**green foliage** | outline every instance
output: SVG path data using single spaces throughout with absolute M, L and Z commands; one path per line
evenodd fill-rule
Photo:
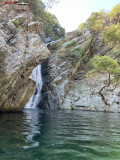
M 82 36 L 83 33 L 80 31 L 78 33 L 77 31 L 77 36 L 80 36 L 78 37 Z
M 51 43 L 48 47 L 50 51 L 54 51 L 58 49 L 59 45 L 59 43 Z
M 113 74 L 114 78 L 113 81 L 113 85 L 114 83 L 117 87 L 120 83 L 120 67 L 116 67 L 118 68 L 114 69 Z
M 19 19 L 14 20 L 14 18 L 11 22 L 17 27 L 15 28 L 20 28 L 20 24 Z
M 102 21 L 98 19 L 99 20 L 96 20 L 94 28 L 95 31 L 101 31 L 104 27 L 104 25 Z
M 78 26 L 78 30 L 84 30 L 86 26 L 86 23 L 82 23 Z
M 114 24 L 106 28 L 104 32 L 104 36 L 105 40 L 109 45 L 113 46 L 114 44 L 117 45 L 115 44 L 120 44 L 120 23 L 115 24 L 117 25 Z
M 113 22 L 116 26 L 116 23 L 120 24 L 120 4 L 116 5 L 109 13 L 106 13 L 102 10 L 98 12 L 93 12 L 88 19 L 86 23 L 82 23 L 78 26 L 78 30 L 83 30 L 87 27 L 91 32 L 93 34 L 94 34 L 103 30 L 104 28 L 105 30 L 105 25 L 108 25 L 112 27 L 109 29 L 113 29 L 112 30 L 116 27 L 115 26 L 111 26 L 110 22 Z M 117 39 L 119 35 L 120 38 L 120 27 L 118 24 L 117 26 L 117 31 L 114 32 L 116 32 L 115 34 L 117 35 Z M 109 34 L 108 32 L 110 31 L 108 29 L 107 34 Z M 106 33 L 106 30 L 105 31 Z
M 120 23 L 120 4 L 119 4 L 115 6 L 109 14 L 110 18 L 110 21 L 114 21 L 112 20 L 116 19 L 118 23 L 118 20 Z
M 75 41 L 70 42 L 72 43 L 67 44 L 65 48 L 67 48 L 74 47 L 76 43 Z
M 108 56 L 98 56 L 96 55 L 95 57 L 90 60 L 91 69 L 87 74 L 88 77 L 93 75 L 93 77 L 96 73 L 100 73 L 105 72 L 111 75 L 112 75 L 112 83 L 113 81 L 114 85 L 118 85 L 119 83 L 117 82 L 120 82 L 120 67 L 117 62 Z
M 110 19 L 107 21 L 111 20 L 109 21 L 113 23 L 114 24 L 109 24 L 109 26 L 105 28 L 103 34 L 104 32 L 103 36 L 104 35 L 105 42 L 107 42 L 110 46 L 114 47 L 120 44 L 120 4 L 116 5 L 112 10 L 113 11 L 111 11 L 106 15 L 107 19 Z
M 90 37 L 88 40 L 88 43 L 85 45 L 81 47 L 77 48 L 73 50 L 70 49 L 72 48 L 67 48 L 66 54 L 66 58 L 70 61 L 71 61 L 73 66 L 78 62 L 80 61 L 82 63 L 86 62 L 88 58 L 88 55 L 84 53 L 90 48 L 90 47 L 92 39 Z
M 44 5 L 41 0 L 32 0 L 30 4 L 30 8 L 33 13 L 37 19 L 39 19 L 42 23 L 43 21 L 43 29 L 47 37 L 51 37 L 55 40 L 60 38 L 64 36 L 65 32 L 64 28 L 62 28 L 57 19 L 55 15 L 52 15 L 49 11 L 48 13 L 45 9 L 45 5 Z
M 58 39 L 64 36 L 65 32 L 65 31 L 60 25 L 56 17 L 54 16 L 56 15 L 52 15 L 52 14 L 48 12 L 44 12 L 44 16 L 41 18 L 43 22 L 43 28 L 47 37 L 53 37 L 54 40 Z
M 88 17 L 87 24 L 87 28 L 93 33 L 101 31 L 104 27 L 104 24 L 102 20 L 105 16 L 105 12 L 103 11 L 99 11 L 101 12 L 93 12 L 89 18 Z

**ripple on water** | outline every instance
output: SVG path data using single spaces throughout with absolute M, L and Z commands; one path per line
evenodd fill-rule
M 45 111 L 37 110 L 26 110 L 22 113 L 6 114 L 1 114 L 0 119 L 1 119 L 0 128 L 0 160 L 45 160 L 120 160 L 120 114 L 106 113 L 87 112 L 69 111 L 55 111 L 43 110 Z

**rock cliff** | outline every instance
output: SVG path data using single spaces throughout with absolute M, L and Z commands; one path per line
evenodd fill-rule
M 65 38 L 58 41 L 54 42 L 49 45 L 49 49 L 51 50 L 51 54 L 48 60 L 42 64 L 44 82 L 45 82 L 42 93 L 43 97 L 43 102 L 47 103 L 41 103 L 43 107 L 55 109 L 59 108 L 66 109 L 88 110 L 91 111 L 107 111 L 120 112 L 120 87 L 113 89 L 112 85 L 103 92 L 110 105 L 105 105 L 101 97 L 98 93 L 99 89 L 103 85 L 102 82 L 106 83 L 106 77 L 107 75 L 103 73 L 102 75 L 96 76 L 92 78 L 84 78 L 87 71 L 87 66 L 90 59 L 95 55 L 104 55 L 109 54 L 111 48 L 108 47 L 104 42 L 103 36 L 99 33 L 93 37 L 89 31 L 85 30 L 83 33 L 79 33 L 79 31 L 75 31 L 67 34 Z M 47 65 L 47 70 L 46 68 Z M 46 99 L 47 96 L 47 101 Z
M 42 97 L 39 106 L 42 108 L 61 109 L 71 109 L 95 111 L 111 111 L 120 112 L 120 86 L 114 89 L 114 86 L 110 85 L 109 88 L 104 89 L 103 92 L 107 101 L 110 103 L 106 106 L 98 92 L 103 84 L 102 82 L 106 83 L 106 78 L 107 76 L 104 72 L 102 75 L 96 76 L 92 78 L 86 78 L 85 75 L 89 68 L 88 63 L 91 58 L 95 55 L 109 55 L 112 49 L 104 43 L 104 38 L 100 32 L 93 36 L 88 29 L 85 28 L 82 32 L 76 31 L 78 30 L 66 34 L 65 38 L 49 43 L 47 48 L 46 43 L 45 45 L 41 39 L 41 36 L 44 35 L 42 28 L 42 22 L 35 21 L 34 17 L 30 11 L 26 10 L 26 6 L 20 6 L 12 4 L 6 4 L 0 8 L 0 80 L 0 111 L 21 111 L 25 106 L 29 100 L 33 93 L 36 87 L 35 83 L 29 78 L 31 74 L 33 69 L 39 64 L 41 64 L 43 82 L 44 82 L 42 90 Z M 47 41 L 51 41 L 48 38 Z
M 40 35 L 41 33 L 42 35 L 42 23 L 38 21 L 35 21 L 33 16 L 31 12 L 28 10 L 26 10 L 26 6 L 20 6 L 12 4 L 8 5 L 8 4 L 5 5 L 0 7 L 0 111 L 21 111 L 29 100 L 29 99 L 32 95 L 35 89 L 35 83 L 31 80 L 29 78 L 33 69 L 36 66 L 46 60 L 50 53 L 46 46 L 42 41 Z

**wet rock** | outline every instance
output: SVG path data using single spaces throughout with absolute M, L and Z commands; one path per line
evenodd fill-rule
M 42 39 L 44 43 L 47 43 L 45 44 L 52 42 L 52 38 L 50 37 L 46 37 L 48 38 L 44 38 Z

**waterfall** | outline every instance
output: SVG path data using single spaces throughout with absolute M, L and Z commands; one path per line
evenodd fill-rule
M 36 82 L 36 89 L 34 93 L 25 107 L 26 108 L 34 108 L 32 109 L 36 108 L 41 99 L 41 91 L 43 83 L 42 79 L 41 70 L 41 65 L 38 65 L 38 66 L 34 68 L 30 77 L 29 78 Z

